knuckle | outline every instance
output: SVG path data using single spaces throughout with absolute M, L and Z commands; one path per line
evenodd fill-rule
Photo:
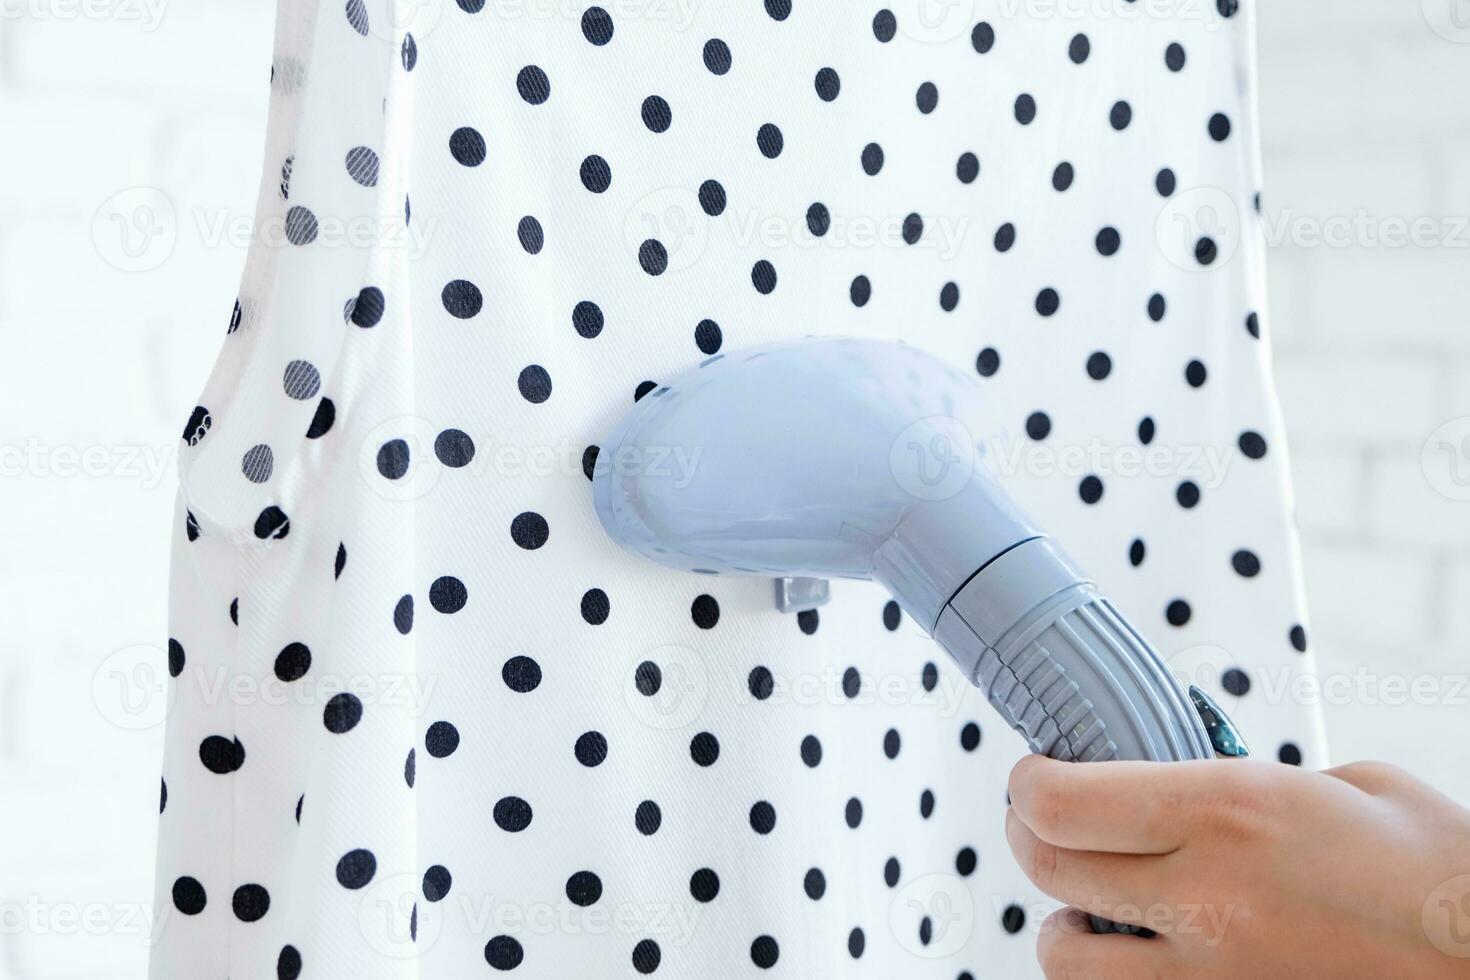
M 1060 849 L 1053 845 L 1044 841 L 1038 840 L 1028 856 L 1027 870 L 1034 883 L 1044 891 L 1050 890 L 1057 881 L 1060 858 Z

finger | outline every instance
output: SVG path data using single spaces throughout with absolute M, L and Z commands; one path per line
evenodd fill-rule
M 1175 960 L 1174 951 L 1168 942 L 1160 938 L 1143 939 L 1136 936 L 1115 934 L 1099 935 L 1092 933 L 1084 914 L 1073 908 L 1064 908 L 1052 914 L 1041 925 L 1037 945 L 1038 959 L 1047 980 L 1155 980 L 1186 975 L 1186 971 Z
M 1130 855 L 1065 849 L 1040 839 L 1012 810 L 1007 813 L 1006 838 L 1019 866 L 1035 886 L 1048 895 L 1060 901 L 1126 924 L 1147 926 L 1146 913 L 1161 904 L 1161 894 L 1166 884 L 1164 858 L 1150 855 Z
M 1166 763 L 1110 761 L 1105 763 L 1065 763 L 1038 755 L 1028 755 L 1013 768 L 1009 782 L 1010 803 L 1024 822 L 1040 837 L 1056 845 L 1071 849 L 1136 854 L 1164 854 L 1179 848 L 1187 837 L 1187 825 L 1181 818 L 1208 796 L 1212 785 L 1234 767 L 1222 767 L 1215 761 Z

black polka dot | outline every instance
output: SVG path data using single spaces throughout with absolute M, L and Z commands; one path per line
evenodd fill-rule
M 452 156 L 459 163 L 467 167 L 474 167 L 480 165 L 486 157 L 486 144 L 480 132 L 472 127 L 459 127 L 451 133 L 449 147 Z
M 649 836 L 657 832 L 661 824 L 662 817 L 660 808 L 652 801 L 645 800 L 640 803 L 635 811 L 635 826 L 638 831 L 645 836 Z
M 1095 237 L 1095 246 L 1100 255 L 1107 256 L 1112 256 L 1119 250 L 1121 242 L 1120 235 L 1115 228 L 1110 226 L 1100 229 Z
M 853 959 L 857 959 L 861 957 L 865 949 L 865 935 L 861 928 L 855 927 L 850 931 L 847 941 L 847 946 L 849 954 Z
M 842 680 L 842 686 L 845 696 L 850 699 L 856 698 L 860 691 L 861 685 L 861 675 L 855 667 L 847 667 L 844 672 Z
M 1138 423 L 1137 434 L 1140 442 L 1144 445 L 1150 445 L 1154 438 L 1156 433 L 1156 424 L 1152 418 L 1146 416 Z
M 1263 435 L 1250 429 L 1241 433 L 1237 442 L 1239 450 L 1248 458 L 1254 460 L 1263 458 L 1267 451 L 1267 445 Z
M 967 877 L 974 872 L 978 863 L 977 854 L 973 848 L 967 846 L 960 849 L 956 854 L 955 865 L 957 873 L 963 877 Z
M 526 102 L 532 105 L 539 105 L 544 103 L 549 99 L 551 90 L 550 81 L 546 74 L 540 67 L 533 65 L 527 65 L 518 72 L 516 83 L 519 94 Z
M 1248 333 L 1254 338 L 1259 338 L 1260 332 L 1259 318 L 1257 313 L 1251 312 L 1247 317 L 1245 323 Z
M 646 98 L 641 105 L 641 116 L 645 125 L 652 133 L 663 133 L 670 128 L 672 120 L 672 112 L 669 103 L 660 96 L 653 95 Z
M 1031 439 L 1039 441 L 1045 439 L 1051 431 L 1051 420 L 1045 412 L 1037 411 L 1028 416 L 1025 423 L 1025 430 Z
M 1176 187 L 1176 178 L 1174 172 L 1168 168 L 1162 168 L 1155 176 L 1155 189 L 1162 196 L 1167 197 L 1172 195 Z
M 590 871 L 583 870 L 573 873 L 567 880 L 565 886 L 565 892 L 569 901 L 573 904 L 583 908 L 595 903 L 601 897 L 603 889 L 602 882 L 598 875 Z
M 1098 351 L 1089 355 L 1086 364 L 1086 371 L 1089 377 L 1098 381 L 1106 379 L 1112 371 L 1112 362 L 1110 357 L 1106 352 Z
M 989 377 L 995 374 L 1000 364 L 1000 355 L 994 348 L 986 347 L 979 352 L 976 361 L 976 370 L 982 377 Z
M 1196 261 L 1203 266 L 1211 265 L 1218 256 L 1218 248 L 1214 240 L 1207 236 L 1202 236 L 1195 242 L 1194 253 Z
M 1207 378 L 1207 371 L 1204 364 L 1197 360 L 1192 360 L 1186 366 L 1185 377 L 1188 384 L 1194 388 L 1199 388 L 1204 384 Z
M 935 802 L 935 798 L 933 792 L 926 788 L 920 795 L 920 804 L 919 808 L 921 817 L 926 820 L 930 818 L 934 810 Z
M 1037 295 L 1035 301 L 1035 308 L 1038 314 L 1044 317 L 1050 317 L 1056 313 L 1060 305 L 1060 297 L 1055 289 L 1048 287 L 1042 289 Z
M 483 304 L 483 297 L 478 287 L 466 280 L 453 280 L 445 285 L 441 294 L 442 304 L 450 315 L 460 319 L 472 318 L 480 312 Z
M 655 276 L 661 275 L 667 268 L 668 262 L 668 252 L 663 243 L 655 239 L 647 239 L 639 246 L 638 259 L 641 267 L 648 275 Z
M 978 177 L 981 167 L 978 157 L 973 152 L 965 152 L 958 159 L 956 166 L 956 176 L 962 183 L 970 184 Z
M 719 622 L 720 610 L 718 602 L 714 597 L 707 594 L 699 594 L 691 604 L 691 615 L 695 625 L 704 630 L 712 629 Z
M 608 189 L 611 183 L 611 171 L 608 162 L 599 155 L 593 154 L 586 157 L 582 162 L 579 169 L 579 174 L 581 181 L 586 189 L 594 193 L 603 193 Z
M 644 660 L 635 669 L 634 683 L 636 688 L 642 695 L 650 697 L 658 693 L 662 685 L 662 672 L 659 666 L 651 660 Z
M 501 829 L 511 833 L 520 832 L 531 824 L 533 816 L 531 805 L 524 799 L 514 796 L 507 796 L 498 800 L 494 806 L 492 815 L 495 822 Z
M 859 275 L 852 280 L 849 289 L 849 298 L 853 305 L 860 308 L 866 305 L 871 297 L 872 291 L 871 283 L 867 276 Z
M 817 237 L 821 237 L 827 233 L 831 224 L 830 210 L 820 202 L 815 202 L 808 207 L 806 214 L 806 224 L 811 234 Z
M 196 878 L 189 876 L 181 876 L 174 881 L 171 891 L 171 896 L 176 909 L 186 915 L 196 915 L 203 911 L 207 903 L 206 891 Z
M 1063 192 L 1069 189 L 1075 179 L 1075 172 L 1071 162 L 1063 161 L 1054 168 L 1051 179 L 1053 189 L 1059 192 Z
M 861 164 L 864 172 L 870 176 L 875 176 L 883 169 L 885 155 L 881 146 L 875 142 L 866 144 L 861 154 Z
M 1083 64 L 1087 59 L 1091 50 L 1090 41 L 1086 34 L 1078 33 L 1071 38 L 1068 49 L 1068 55 L 1073 64 Z
M 574 745 L 574 753 L 578 762 L 587 767 L 595 767 L 601 764 L 606 759 L 608 752 L 608 743 L 606 738 L 602 733 L 595 731 L 588 731 L 579 736 Z
M 257 921 L 265 916 L 270 906 L 270 897 L 266 888 L 258 884 L 240 885 L 234 892 L 232 898 L 232 909 L 235 915 L 240 921 L 248 923 Z
M 335 420 L 336 412 L 335 404 L 330 398 L 322 397 L 319 401 L 311 422 L 306 433 L 307 439 L 319 439 L 331 430 Z
M 534 550 L 544 546 L 549 538 L 549 526 L 544 517 L 537 513 L 528 511 L 517 515 L 511 523 L 511 538 L 518 547 L 528 550 Z
M 759 664 L 749 672 L 747 679 L 747 686 L 752 696 L 758 700 L 767 700 L 773 692 L 774 686 L 774 678 L 769 668 Z
M 761 154 L 768 159 L 774 159 L 780 156 L 784 148 L 784 136 L 779 127 L 771 123 L 765 123 L 757 130 L 757 146 Z
M 375 875 L 377 868 L 376 856 L 368 849 L 355 849 L 343 855 L 336 864 L 335 874 L 339 884 L 348 889 L 359 889 L 367 885 Z
M 896 631 L 899 627 L 901 623 L 901 609 L 896 601 L 890 600 L 884 604 L 882 615 L 882 620 L 886 629 L 890 631 Z
M 1254 552 L 1244 549 L 1235 551 L 1231 559 L 1231 564 L 1236 573 L 1243 577 L 1252 578 L 1259 574 L 1261 570 L 1261 561 Z
M 751 827 L 756 833 L 764 835 L 770 833 L 774 828 L 776 821 L 776 813 L 774 808 L 768 801 L 759 801 L 750 807 L 749 816 L 749 822 Z
M 1141 539 L 1134 539 L 1131 543 L 1129 549 L 1129 558 L 1130 564 L 1134 567 L 1140 566 L 1144 561 L 1146 554 L 1146 547 L 1145 542 Z
M 1175 599 L 1168 603 L 1165 612 L 1167 622 L 1172 626 L 1181 627 L 1187 624 L 1191 618 L 1192 612 L 1190 605 L 1185 600 Z
M 899 734 L 896 729 L 889 728 L 884 736 L 883 743 L 883 751 L 885 756 L 891 760 L 897 757 L 900 751 L 901 743 L 901 739 Z
M 592 480 L 595 474 L 595 467 L 597 458 L 600 452 L 599 447 L 595 446 L 588 446 L 584 451 L 582 457 L 581 465 L 584 476 L 588 481 Z
M 702 210 L 708 215 L 712 217 L 718 216 L 724 212 L 727 204 L 727 196 L 724 187 L 717 180 L 709 179 L 701 184 L 698 195 Z
M 1228 693 L 1237 697 L 1243 697 L 1249 692 L 1251 685 L 1250 677 L 1242 670 L 1233 667 L 1225 670 L 1222 675 L 1221 682 L 1223 689 Z
M 704 319 L 696 325 L 694 336 L 696 345 L 703 354 L 712 355 L 720 350 L 723 338 L 721 328 L 714 320 Z
M 718 38 L 711 38 L 705 44 L 703 50 L 703 61 L 708 71 L 718 76 L 729 72 L 732 65 L 732 56 L 730 48 L 726 42 Z
M 812 609 L 798 612 L 796 619 L 799 630 L 806 635 L 813 635 L 819 627 L 820 619 L 818 610 Z
M 769 16 L 778 21 L 784 21 L 789 17 L 792 11 L 792 0 L 765 0 L 765 8 Z
M 972 721 L 965 724 L 961 729 L 960 742 L 962 749 L 967 752 L 972 752 L 978 747 L 981 741 L 982 733 L 978 724 Z
M 1295 766 L 1301 766 L 1303 758 L 1300 748 L 1296 744 L 1289 742 L 1282 744 L 1278 750 L 1278 760 L 1282 763 Z
M 1191 509 L 1198 505 L 1202 496 L 1199 486 L 1191 480 L 1185 480 L 1180 482 L 1176 488 L 1175 495 L 1177 503 L 1185 509 Z
M 1113 104 L 1109 114 L 1109 122 L 1113 129 L 1120 131 L 1126 128 L 1132 120 L 1132 110 L 1129 102 L 1121 100 Z
M 274 672 L 277 678 L 283 682 L 291 682 L 299 679 L 307 673 L 311 664 L 311 656 L 309 648 L 305 644 L 294 642 L 284 647 L 277 656 L 274 663 Z
M 952 312 L 958 305 L 960 297 L 960 293 L 958 285 L 953 282 L 948 282 L 941 288 L 940 297 L 940 308 L 946 312 Z
M 1161 294 L 1155 293 L 1150 296 L 1147 306 L 1147 312 L 1150 319 L 1154 322 L 1159 322 L 1163 319 L 1166 309 L 1166 300 Z
M 1290 628 L 1288 636 L 1291 645 L 1298 653 L 1303 653 L 1307 650 L 1308 644 L 1306 630 L 1300 625 L 1294 625 Z
M 1026 919 L 1025 911 L 1020 906 L 1013 904 L 1008 906 L 1003 910 L 1001 920 L 1002 928 L 1009 934 L 1017 934 L 1025 927 Z
M 1016 98 L 1013 108 L 1015 118 L 1021 125 L 1028 125 L 1035 119 L 1037 112 L 1037 107 L 1034 97 L 1024 92 Z
M 897 26 L 894 14 L 889 9 L 882 9 L 873 18 L 872 27 L 875 38 L 882 43 L 886 43 L 892 40 L 896 33 Z
M 404 776 L 406 784 L 410 788 L 414 787 L 416 776 L 416 749 L 410 749 L 406 757 L 404 769 Z
M 932 113 L 937 106 L 939 98 L 938 88 L 932 82 L 926 81 L 920 85 L 916 92 L 915 99 L 917 107 L 921 113 L 926 114 Z
M 436 864 L 429 867 L 424 873 L 421 886 L 423 894 L 427 901 L 432 902 L 440 901 L 448 895 L 452 886 L 452 876 L 448 869 L 441 865 Z
M 327 730 L 335 734 L 343 734 L 352 730 L 361 720 L 363 713 L 363 706 L 361 700 L 351 693 L 344 692 L 335 695 L 328 701 L 323 711 L 323 723 Z
M 813 867 L 806 872 L 803 878 L 803 890 L 808 897 L 813 900 L 819 900 L 824 896 L 826 889 L 826 882 L 824 874 L 820 869 Z
M 211 735 L 200 741 L 199 756 L 202 764 L 212 773 L 223 775 L 236 771 L 242 766 L 245 759 L 245 750 L 238 738 L 232 739 L 217 735 Z
M 383 291 L 374 285 L 362 288 L 352 305 L 350 319 L 353 324 L 362 328 L 372 328 L 380 322 L 385 311 L 386 301 Z
M 390 481 L 400 479 L 408 473 L 410 466 L 410 451 L 408 443 L 402 439 L 392 439 L 381 445 L 376 456 L 376 464 L 379 474 Z
M 1178 42 L 1169 43 L 1165 51 L 1165 63 L 1168 69 L 1173 72 L 1178 72 L 1184 67 L 1186 59 L 1185 49 Z
M 614 26 L 612 18 L 604 8 L 595 6 L 587 9 L 582 16 L 581 25 L 584 36 L 591 43 L 598 46 L 606 45 L 612 38 L 614 31 Z
M 393 613 L 394 626 L 400 634 L 406 635 L 411 631 L 414 617 L 414 604 L 412 595 L 403 595 L 396 604 Z
M 435 438 L 434 447 L 435 456 L 444 466 L 457 469 L 468 465 L 474 458 L 475 446 L 472 438 L 462 430 L 451 428 L 442 430 Z
M 510 658 L 503 664 L 501 674 L 503 682 L 512 691 L 519 693 L 528 693 L 538 687 L 542 679 L 542 672 L 539 664 L 529 656 L 518 655 Z
M 520 942 L 507 935 L 497 935 L 488 941 L 484 950 L 484 956 L 487 962 L 492 968 L 503 971 L 513 970 L 521 964 L 524 958 L 524 951 Z
M 690 754 L 693 761 L 701 767 L 707 767 L 713 765 L 719 757 L 720 747 L 717 738 L 709 732 L 700 732 L 691 739 L 690 746 Z
M 1221 113 L 1215 113 L 1210 118 L 1207 126 L 1210 137 L 1217 142 L 1222 142 L 1228 138 L 1231 132 L 1231 123 L 1228 117 Z
M 971 33 L 971 42 L 975 51 L 982 54 L 988 53 L 994 45 L 996 37 L 993 27 L 987 22 L 982 21 L 976 24 Z
M 994 248 L 999 252 L 1007 252 L 1016 242 L 1016 229 L 1012 223 L 1006 222 L 999 226 L 994 236 L 993 241 Z
M 800 756 L 804 764 L 810 768 L 814 768 L 820 764 L 823 753 L 821 742 L 816 736 L 810 734 L 804 737 L 800 745 Z
M 651 974 L 657 970 L 661 961 L 661 949 L 658 943 L 651 939 L 643 939 L 636 944 L 632 953 L 632 965 L 639 974 Z
M 849 828 L 855 829 L 861 824 L 863 813 L 863 809 L 861 801 L 855 797 L 849 799 L 845 805 L 844 812 L 844 818 L 845 822 Z
M 431 606 L 440 613 L 452 614 L 462 609 L 467 602 L 467 590 L 462 581 L 453 576 L 441 576 L 430 585 L 429 596 Z
M 281 950 L 276 963 L 276 972 L 277 980 L 299 980 L 303 964 L 300 953 L 294 946 L 286 945 Z
M 602 589 L 594 588 L 586 591 L 581 598 L 580 607 L 581 615 L 584 621 L 591 625 L 600 625 L 608 619 L 610 612 L 610 601 L 606 593 Z
M 760 935 L 752 942 L 750 948 L 750 956 L 755 965 L 763 969 L 768 969 L 774 966 L 779 958 L 779 947 L 777 941 L 769 935 Z
M 444 758 L 454 753 L 460 744 L 460 736 L 458 730 L 452 723 L 445 721 L 436 721 L 428 727 L 425 737 L 425 747 L 430 756 L 434 758 Z
M 1095 475 L 1087 475 L 1080 481 L 1078 491 L 1080 497 L 1084 504 L 1092 505 L 1100 501 L 1104 493 L 1104 486 L 1102 480 Z

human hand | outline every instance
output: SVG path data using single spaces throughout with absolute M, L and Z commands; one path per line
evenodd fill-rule
M 1038 941 L 1039 959 L 1049 980 L 1188 978 L 1470 978 L 1470 812 L 1392 765 L 1364 762 L 1319 772 L 1254 761 L 1064 763 L 1034 755 L 1022 759 L 1011 772 L 1006 830 L 1012 852 L 1032 882 L 1045 893 L 1069 905 L 1044 921 Z M 1092 934 L 1086 914 L 1153 930 L 1158 935 Z

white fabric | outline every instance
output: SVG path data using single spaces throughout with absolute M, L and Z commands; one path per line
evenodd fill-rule
M 619 552 L 596 525 L 583 459 L 641 389 L 716 351 L 812 333 L 901 338 L 975 371 L 1015 435 L 1011 488 L 1179 669 L 1222 701 L 1262 759 L 1322 764 L 1316 715 L 1290 696 L 1308 665 L 1284 453 L 1266 349 L 1249 4 L 892 4 L 810 0 L 689 4 L 432 2 L 389 11 L 382 0 L 281 0 L 258 229 L 228 337 L 189 427 L 174 560 L 170 656 L 174 678 L 158 861 L 162 926 L 152 976 L 174 978 L 624 977 L 1034 976 L 1033 931 L 1050 906 L 1012 863 L 1002 837 L 1006 773 L 1023 748 L 929 640 L 872 586 L 837 582 L 831 605 L 799 619 L 775 611 L 770 581 L 681 576 Z

